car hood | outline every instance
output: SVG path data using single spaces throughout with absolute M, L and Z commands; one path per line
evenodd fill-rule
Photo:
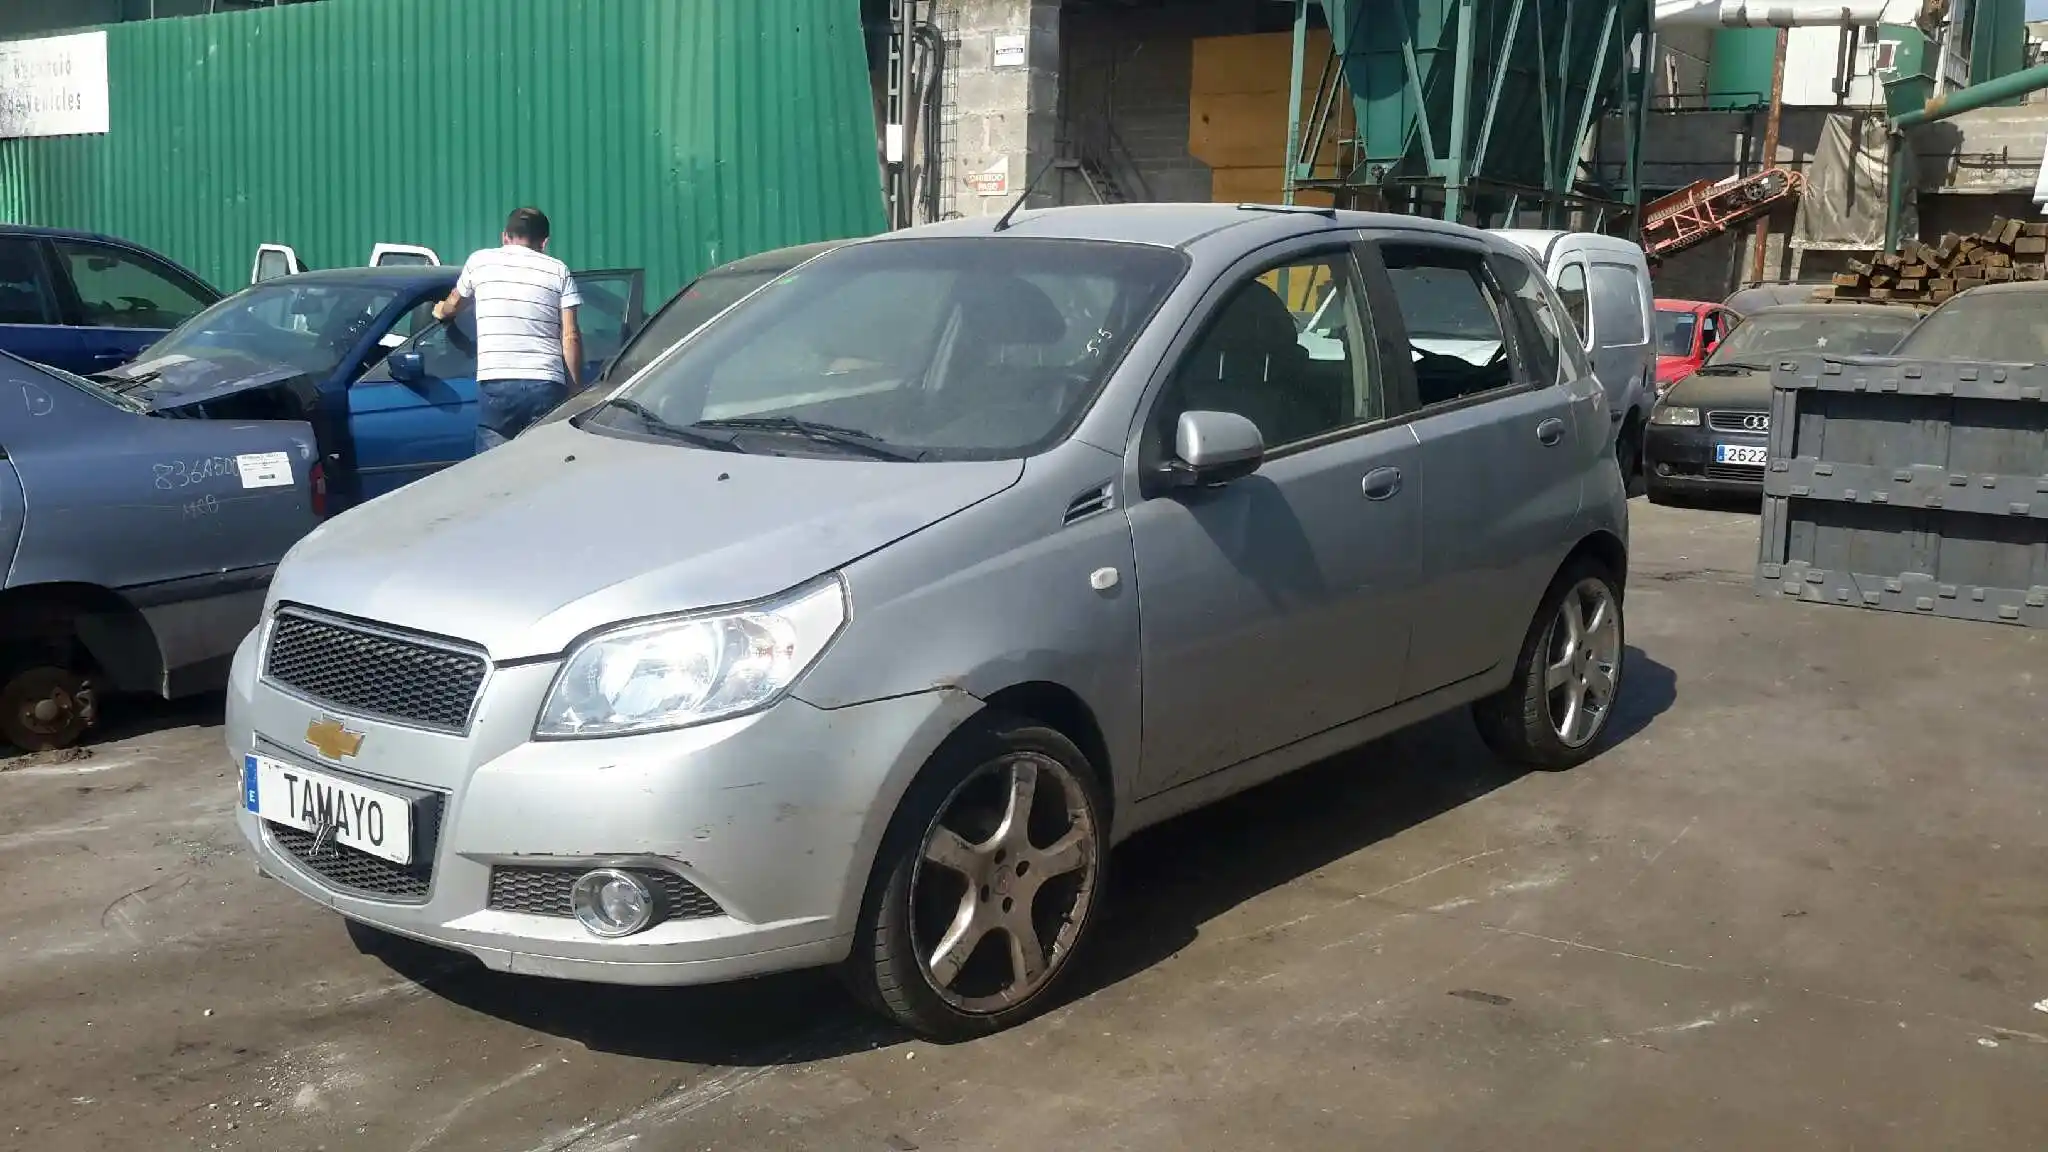
M 291 550 L 273 582 L 271 598 L 480 644 L 498 661 L 554 655 L 593 629 L 636 618 L 748 601 L 793 587 L 929 526 L 1014 485 L 1022 473 L 1022 461 L 923 463 L 752 455 L 603 436 L 564 424 L 543 429 L 333 518 Z
M 1693 407 L 1762 410 L 1770 408 L 1771 374 L 1768 370 L 1731 367 L 1708 373 L 1696 372 L 1680 380 L 1665 393 L 1664 402 L 1669 405 Z
M 1697 368 L 1698 363 L 1694 358 L 1687 356 L 1673 356 L 1660 354 L 1657 358 L 1656 367 L 1656 380 L 1661 383 L 1668 383 L 1685 376 Z
M 298 367 L 279 361 L 233 352 L 215 352 L 201 358 L 183 355 L 144 356 L 125 365 L 100 374 L 99 378 L 121 393 L 142 401 L 159 411 L 212 400 L 301 378 L 305 374 Z

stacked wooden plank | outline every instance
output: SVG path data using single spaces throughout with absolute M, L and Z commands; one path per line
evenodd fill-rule
M 1817 300 L 1876 301 L 1936 305 L 1963 291 L 1988 283 L 2048 280 L 2048 223 L 1994 218 L 1986 232 L 1963 235 L 1946 234 L 1935 244 L 1908 239 L 1898 252 L 1879 254 L 1868 262 L 1850 260 L 1848 270 L 1814 293 Z

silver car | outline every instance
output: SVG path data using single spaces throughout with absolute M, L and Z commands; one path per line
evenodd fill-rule
M 831 250 L 752 293 L 582 414 L 327 522 L 280 565 L 263 622 L 236 655 L 225 731 L 243 780 L 239 822 L 263 871 L 358 923 L 469 953 L 496 970 L 607 983 L 688 984 L 837 964 L 866 1001 L 921 1034 L 952 1039 L 997 1030 L 1043 1008 L 1097 926 L 1111 846 L 1140 829 L 1436 713 L 1470 705 L 1490 745 L 1517 762 L 1563 768 L 1590 756 L 1611 716 L 1622 667 L 1627 512 L 1604 397 L 1541 274 L 1512 242 L 1420 218 L 1214 205 L 1066 208 L 907 230 Z M 1441 299 L 1457 277 L 1497 328 L 1498 349 L 1480 362 L 1416 349 L 1408 304 Z M 1298 327 L 1337 298 L 1311 357 Z

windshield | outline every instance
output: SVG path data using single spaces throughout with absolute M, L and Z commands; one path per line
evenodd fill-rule
M 753 423 L 732 433 L 732 446 L 743 451 L 851 452 L 846 433 L 913 459 L 1007 459 L 1040 450 L 1068 431 L 1186 266 L 1183 256 L 1171 250 L 1128 244 L 992 236 L 879 241 L 835 250 L 775 279 L 646 373 L 612 404 L 598 408 L 581 426 L 627 432 Z M 837 443 L 786 425 L 791 420 L 836 429 Z
M 314 377 L 330 374 L 398 294 L 396 288 L 325 282 L 272 283 L 258 285 L 214 304 L 152 345 L 137 359 L 153 359 L 174 355 L 203 359 L 230 354 L 282 362 Z
M 1918 320 L 1917 315 L 1902 309 L 1897 314 L 1796 312 L 1775 314 L 1768 312 L 1756 314 L 1734 329 L 1707 360 L 1707 365 L 1747 365 L 1764 367 L 1775 354 L 1793 352 L 1820 352 L 1842 355 L 1881 355 L 1889 353 Z
M 1693 353 L 1695 333 L 1698 319 L 1697 314 L 1689 311 L 1677 311 L 1659 310 L 1656 314 L 1656 332 L 1657 354 L 1662 356 L 1689 357 Z
M 2019 363 L 2048 363 L 2048 294 L 2029 292 L 1967 292 L 1932 312 L 1898 347 L 1895 354 L 1904 357 L 1954 359 Z

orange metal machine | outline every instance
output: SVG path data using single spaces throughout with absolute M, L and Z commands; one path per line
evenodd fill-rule
M 1664 258 L 1708 240 L 1744 222 L 1749 221 L 1800 195 L 1804 181 L 1798 173 L 1774 166 L 1747 176 L 1733 176 L 1717 181 L 1700 181 L 1650 203 L 1645 210 L 1641 242 L 1651 260 Z

